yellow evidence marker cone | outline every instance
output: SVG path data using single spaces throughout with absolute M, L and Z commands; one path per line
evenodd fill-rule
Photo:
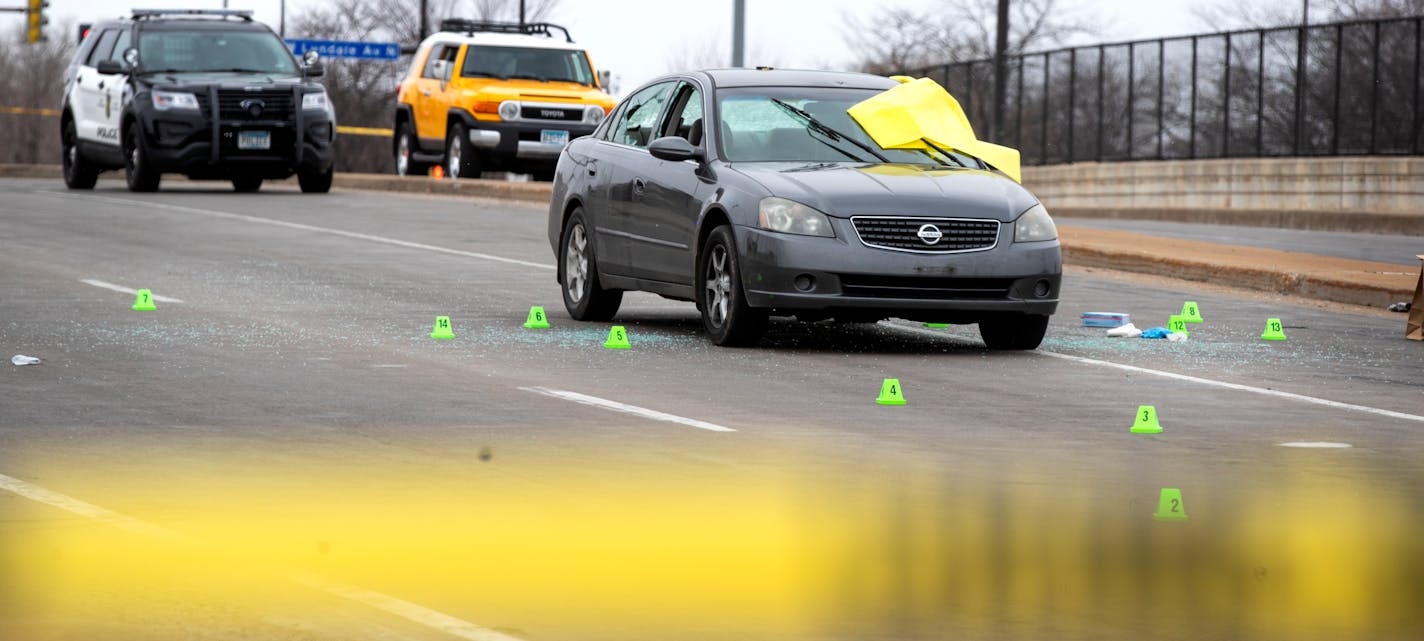
M 430 337 L 437 339 L 455 339 L 449 316 L 437 316 Z
M 610 330 L 608 338 L 603 346 L 608 349 L 630 349 L 631 346 L 624 326 L 613 326 Z
M 905 405 L 906 402 L 900 382 L 895 378 L 886 378 L 883 382 L 879 397 L 875 400 L 877 404 L 890 405 Z
M 1174 333 L 1179 333 L 1189 337 L 1189 333 L 1186 328 L 1186 321 L 1182 316 L 1178 315 L 1169 316 L 1168 329 Z
M 527 319 L 522 327 L 541 329 L 550 327 L 542 307 L 538 306 L 531 306 Z
M 1158 507 L 1153 516 L 1156 520 L 1166 521 L 1184 521 L 1188 518 L 1185 512 L 1180 489 L 1174 488 L 1161 488 Z
M 1199 307 L 1195 301 L 1185 301 L 1180 314 L 1186 323 L 1203 323 L 1204 321 L 1200 313 Z
M 156 307 L 153 300 L 150 289 L 140 289 L 137 293 L 135 301 L 131 309 L 134 311 L 156 311 Z
M 1144 433 L 1151 434 L 1162 433 L 1163 429 L 1159 422 L 1156 411 L 1154 406 L 1148 405 L 1143 405 L 1138 407 L 1134 423 L 1130 430 L 1131 433 Z
M 1279 318 L 1269 318 L 1266 322 L 1261 338 L 1265 340 L 1278 341 L 1286 341 L 1287 337 L 1283 330 L 1283 326 Z

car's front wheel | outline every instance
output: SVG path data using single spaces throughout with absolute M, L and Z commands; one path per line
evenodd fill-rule
M 328 193 L 332 186 L 334 175 L 334 165 L 323 171 L 299 171 L 298 176 L 298 181 L 300 188 L 303 193 Z
M 125 174 L 128 190 L 135 192 L 152 192 L 158 189 L 161 176 L 150 164 L 147 151 L 144 146 L 139 124 L 135 122 L 126 127 L 125 138 L 125 143 L 123 147 L 125 166 Z
M 231 179 L 235 191 L 242 193 L 249 193 L 256 192 L 260 189 L 264 179 L 259 176 L 251 176 L 246 175 L 235 177 Z
M 94 188 L 100 170 L 83 157 L 79 150 L 75 122 L 71 119 L 66 121 L 62 134 L 62 155 L 63 175 L 67 188 L 75 190 L 88 190 Z
M 560 272 L 564 304 L 572 318 L 583 321 L 606 321 L 613 317 L 621 304 L 623 294 L 622 290 L 607 290 L 602 288 L 598 274 L 593 239 L 586 222 L 581 208 L 576 208 L 565 223 L 560 248 Z
M 450 179 L 467 178 L 479 178 L 481 173 L 480 160 L 476 151 L 470 143 L 464 126 L 460 124 L 453 124 L 450 128 L 447 144 L 445 172 Z
M 756 344 L 765 332 L 768 321 L 767 310 L 753 308 L 748 305 L 742 286 L 740 268 L 733 235 L 730 225 L 722 225 L 712 231 L 701 251 L 698 270 L 698 302 L 704 326 L 714 343 L 721 346 L 747 346 Z
M 1041 343 L 1046 333 L 1050 316 L 1031 314 L 1010 314 L 980 321 L 979 326 L 981 337 L 988 348 L 995 350 L 1035 350 Z

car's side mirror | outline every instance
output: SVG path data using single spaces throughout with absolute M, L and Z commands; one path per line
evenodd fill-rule
M 112 60 L 101 60 L 96 65 L 96 69 L 99 74 L 108 75 L 125 74 L 125 68 L 119 62 Z
M 704 157 L 703 152 L 689 143 L 686 139 L 676 136 L 665 136 L 654 140 L 648 146 L 649 152 L 656 158 L 663 160 L 678 162 L 693 159 L 701 161 Z

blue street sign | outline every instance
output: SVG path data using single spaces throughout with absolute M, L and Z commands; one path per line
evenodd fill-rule
M 286 42 L 293 52 L 299 57 L 309 50 L 315 51 L 323 57 L 381 60 L 395 60 L 399 58 L 400 48 L 397 43 L 379 43 L 346 41 L 287 39 Z

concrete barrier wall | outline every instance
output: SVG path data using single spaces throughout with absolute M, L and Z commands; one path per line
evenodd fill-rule
M 1023 168 L 1023 181 L 1051 210 L 1232 210 L 1352 213 L 1424 216 L 1424 157 L 1339 157 L 1335 158 L 1273 158 L 1085 163 Z

